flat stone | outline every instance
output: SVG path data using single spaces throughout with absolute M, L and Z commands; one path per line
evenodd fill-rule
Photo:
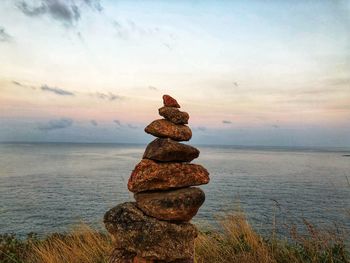
M 128 183 L 128 189 L 132 192 L 136 193 L 144 191 L 157 190 L 168 190 L 176 188 L 181 188 L 191 186 L 206 184 L 209 182 L 209 174 L 207 170 L 200 165 L 194 164 L 172 162 L 170 163 L 158 163 L 148 159 L 144 159 L 138 164 L 137 164 L 130 177 Z
M 164 106 L 169 107 L 181 108 L 180 107 L 180 106 L 176 100 L 177 99 L 175 99 L 168 95 L 163 95 L 163 102 Z
M 153 141 L 149 143 L 144 153 L 143 158 L 164 162 L 169 162 L 173 161 L 182 162 L 190 162 L 199 156 L 199 150 L 194 147 L 185 144 L 179 143 L 168 138 L 158 138 Z
M 174 223 L 155 219 L 144 214 L 141 210 L 137 208 L 135 203 L 129 202 L 118 205 L 106 213 L 104 217 L 104 223 L 107 230 L 113 235 L 115 242 L 115 247 L 121 249 L 128 251 L 130 253 L 135 253 L 137 256 L 146 260 L 161 260 L 168 262 L 183 259 L 188 259 L 193 258 L 194 252 L 194 240 L 197 235 L 197 231 L 194 225 L 187 223 Z
M 159 111 L 159 115 L 172 122 L 176 124 L 187 124 L 189 119 L 189 115 L 187 112 L 183 112 L 176 108 L 172 107 L 163 107 L 158 110 Z
M 181 124 L 177 125 L 167 120 L 163 119 L 159 119 L 154 121 L 145 128 L 145 132 L 150 134 L 156 137 L 165 138 L 170 138 L 177 141 L 186 141 L 190 140 L 192 136 L 192 132 L 190 128 L 188 126 L 184 125 Z
M 203 191 L 199 188 L 193 187 L 188 188 L 184 188 L 176 190 L 165 191 L 155 192 L 148 192 L 138 193 L 134 195 L 136 202 L 137 206 L 146 214 L 161 220 L 176 221 L 189 221 L 197 214 L 198 210 L 203 203 L 205 199 L 205 195 Z

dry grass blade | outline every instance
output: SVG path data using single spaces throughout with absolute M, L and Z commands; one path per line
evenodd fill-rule
M 33 252 L 30 261 L 34 263 L 64 263 L 62 262 L 78 263 L 82 262 L 87 263 L 100 263 L 107 262 L 108 256 L 112 248 L 111 239 L 107 236 L 95 231 L 84 224 L 67 235 L 53 235 L 44 241 L 33 247 Z

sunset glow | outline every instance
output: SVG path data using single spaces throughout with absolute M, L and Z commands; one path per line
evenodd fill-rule
M 148 140 L 142 129 L 151 121 L 158 117 L 157 108 L 161 107 L 162 94 L 170 94 L 178 100 L 184 110 L 190 113 L 190 126 L 193 130 L 195 143 L 200 143 L 315 146 L 350 146 L 350 6 L 348 1 L 300 1 L 294 2 L 274 1 L 231 1 L 214 2 L 181 1 L 55 1 L 60 4 L 50 6 L 51 1 L 20 1 L 5 0 L 0 2 L 0 141 L 144 142 Z

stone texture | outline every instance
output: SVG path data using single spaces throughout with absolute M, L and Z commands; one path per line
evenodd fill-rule
M 190 221 L 196 214 L 198 210 L 203 203 L 205 199 L 205 194 L 201 189 L 193 187 L 188 188 L 184 188 L 176 190 L 165 191 L 157 192 L 148 192 L 138 193 L 134 195 L 136 202 L 137 206 L 146 214 L 161 220 L 176 221 Z
M 185 144 L 179 143 L 168 138 L 159 138 L 149 143 L 144 153 L 143 158 L 164 162 L 169 162 L 173 161 L 182 162 L 190 162 L 199 156 L 199 150 L 194 147 Z
M 172 122 L 176 124 L 187 124 L 189 119 L 189 115 L 187 112 L 183 112 L 173 107 L 163 107 L 158 110 L 159 111 L 159 115 Z
M 109 263 L 133 263 L 136 255 L 136 253 L 127 251 L 124 249 L 117 248 L 115 249 L 114 249 L 109 259 Z
M 134 253 L 139 257 L 148 260 L 162 260 L 168 262 L 183 259 L 188 259 L 193 258 L 194 248 L 194 240 L 197 235 L 197 230 L 191 223 L 174 223 L 158 220 L 152 217 L 145 215 L 141 210 L 137 208 L 135 203 L 128 202 L 119 205 L 113 208 L 106 213 L 104 217 L 104 223 L 107 230 L 114 236 L 116 248 L 123 249 L 130 253 Z
M 209 182 L 209 172 L 203 167 L 201 165 L 184 163 L 157 163 L 148 159 L 144 159 L 138 164 L 137 164 L 130 177 L 128 183 L 128 188 L 130 191 L 135 193 L 144 191 L 157 190 L 167 190 L 175 188 L 181 188 L 191 186 L 206 184 Z
M 157 137 L 164 138 L 170 138 L 177 141 L 186 141 L 190 140 L 192 136 L 192 132 L 190 128 L 188 126 L 184 125 L 177 125 L 167 120 L 163 119 L 159 119 L 154 121 L 145 128 L 145 132 Z
M 177 99 L 175 99 L 168 95 L 163 95 L 163 102 L 164 106 L 169 107 L 181 108 L 180 107 L 180 106 L 176 100 Z

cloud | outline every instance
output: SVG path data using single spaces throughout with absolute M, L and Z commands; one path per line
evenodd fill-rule
M 64 96 L 75 96 L 75 94 L 69 91 L 54 87 L 50 87 L 45 84 L 40 87 L 42 89 L 40 90 L 51 92 L 57 95 Z
M 5 28 L 4 28 L 0 26 L 0 42 L 8 42 L 12 41 L 13 37 L 6 32 Z
M 127 126 L 131 129 L 136 129 L 139 127 L 131 124 L 127 124 Z
M 81 10 L 82 4 L 93 9 L 98 11 L 102 11 L 102 7 L 99 0 L 69 0 L 41 0 L 39 5 L 28 4 L 28 0 L 24 0 L 16 4 L 17 6 L 22 13 L 30 17 L 38 17 L 46 15 L 50 17 L 55 20 L 62 22 L 66 26 L 73 26 L 80 20 L 81 14 Z
M 200 126 L 196 128 L 198 129 L 198 130 L 203 132 L 204 131 L 208 130 L 207 129 L 207 128 L 203 126 Z
M 119 126 L 122 126 L 121 122 L 118 120 L 113 120 L 113 122 Z
M 90 123 L 94 126 L 98 126 L 98 122 L 95 120 L 91 120 Z
M 68 118 L 60 118 L 62 119 L 55 120 L 51 120 L 47 123 L 43 124 L 40 124 L 38 127 L 39 130 L 45 131 L 49 131 L 58 129 L 62 129 L 67 128 L 73 125 L 73 120 Z
M 160 33 L 158 27 L 146 27 L 143 25 L 136 24 L 135 22 L 129 19 L 125 20 L 127 21 L 121 21 L 113 20 L 112 22 L 112 26 L 113 26 L 116 33 L 116 36 L 122 39 L 127 40 L 140 37 L 149 37 L 157 35 Z
M 274 124 L 272 125 L 270 126 L 277 129 L 281 127 L 280 126 L 276 124 Z
M 112 101 L 119 100 L 123 100 L 123 97 L 112 93 L 111 92 L 107 93 L 103 93 L 97 92 L 98 93 L 90 94 L 93 96 L 99 99 L 104 100 Z
M 228 120 L 223 120 L 222 123 L 225 124 L 232 124 L 232 122 Z
M 18 86 L 24 87 L 24 85 L 19 82 L 15 81 L 12 81 L 12 83 Z
M 100 12 L 104 9 L 103 8 L 101 4 L 100 0 L 83 0 L 85 4 L 94 9 Z
M 159 91 L 159 89 L 153 86 L 148 86 L 148 89 L 151 90 L 155 91 Z
M 167 49 L 172 50 L 173 49 L 171 45 L 169 43 L 163 42 L 162 45 L 163 43 L 163 47 L 164 45 Z
M 30 88 L 35 90 L 36 88 L 36 87 L 23 84 L 17 81 L 12 81 L 12 82 L 14 85 L 19 86 L 25 88 Z

